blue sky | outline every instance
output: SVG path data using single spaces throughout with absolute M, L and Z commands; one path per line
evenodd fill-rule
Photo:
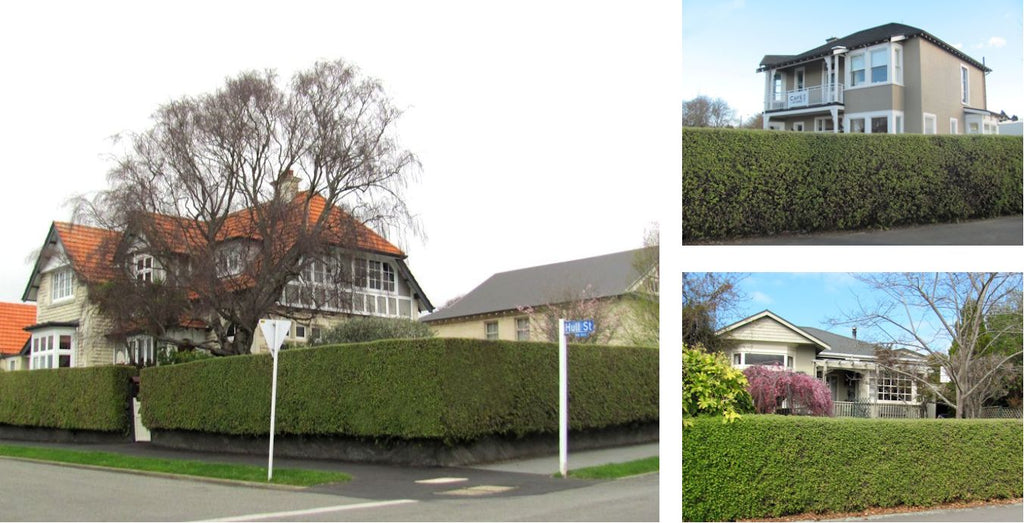
M 847 3 L 785 0 L 682 0 L 683 85 L 682 100 L 689 100 L 699 95 L 724 98 L 744 119 L 763 110 L 764 73 L 754 73 L 765 54 L 797 54 L 821 45 L 830 36 L 842 37 L 863 29 L 894 22 L 919 28 L 956 47 L 992 69 L 987 78 L 988 109 L 1024 116 L 1024 75 L 1022 71 L 1023 58 L 1024 10 L 1021 0 L 988 0 L 977 2 L 938 0 L 866 0 Z

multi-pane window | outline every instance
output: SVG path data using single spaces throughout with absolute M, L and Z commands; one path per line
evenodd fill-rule
M 490 340 L 497 340 L 499 335 L 498 332 L 498 321 L 485 322 L 485 339 Z
M 395 276 L 393 268 L 387 263 L 373 260 L 369 260 L 367 272 L 367 287 L 371 289 L 391 292 L 395 292 Z
M 33 333 L 30 348 L 30 369 L 45 369 L 72 366 L 72 335 L 66 331 L 62 333 L 58 331 L 49 330 L 49 331 Z
M 305 325 L 299 324 L 295 324 L 295 333 L 294 337 L 298 339 L 306 339 L 307 328 Z
M 864 84 L 866 79 L 865 58 L 864 53 L 852 56 L 850 61 L 851 79 L 850 83 L 852 87 Z
M 133 271 L 136 280 L 140 281 L 149 282 L 153 282 L 153 257 L 148 255 L 136 255 L 134 258 Z
M 910 402 L 914 401 L 913 392 L 913 380 L 908 376 L 892 373 L 887 373 L 880 376 L 877 383 L 877 399 L 884 401 L 901 401 Z
M 54 271 L 51 276 L 51 296 L 54 301 L 72 297 L 73 295 L 73 272 L 70 266 Z
M 782 101 L 784 94 L 783 75 L 779 72 L 775 72 L 773 78 L 773 97 L 774 101 Z
M 887 48 L 872 50 L 870 54 L 871 68 L 871 83 L 879 83 L 888 81 L 889 49 Z
M 792 369 L 794 364 L 794 358 L 785 354 L 769 353 L 738 352 L 733 354 L 733 365 L 738 366 L 745 366 L 758 365 L 771 366 L 775 365 Z
M 530 341 L 530 323 L 529 318 L 516 318 L 516 341 Z

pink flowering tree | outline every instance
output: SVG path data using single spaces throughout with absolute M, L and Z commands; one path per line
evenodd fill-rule
M 807 411 L 816 416 L 832 416 L 832 402 L 830 392 L 826 385 L 810 376 L 775 366 L 757 366 L 747 367 L 743 372 L 748 382 L 748 390 L 753 400 L 756 412 L 762 414 L 775 413 L 784 400 L 788 400 L 789 407 Z

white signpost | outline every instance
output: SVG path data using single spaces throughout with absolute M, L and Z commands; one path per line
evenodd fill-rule
M 268 482 L 272 479 L 274 447 L 276 412 L 276 400 L 278 365 L 278 354 L 284 340 L 290 331 L 291 320 L 268 320 L 264 319 L 259 322 L 263 334 L 266 340 L 273 359 L 273 370 L 272 385 L 269 450 L 268 465 Z
M 585 337 L 590 335 L 595 329 L 593 320 L 571 320 L 559 319 L 558 330 L 560 334 L 559 339 L 559 472 L 563 478 L 567 478 L 567 464 L 568 416 L 568 379 L 567 346 L 566 336 Z

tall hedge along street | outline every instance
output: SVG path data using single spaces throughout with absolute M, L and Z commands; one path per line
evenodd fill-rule
M 808 512 L 855 511 L 871 507 L 922 506 L 951 502 L 1021 497 L 1022 485 L 1024 427 L 1019 420 L 894 420 L 746 415 L 732 423 L 723 423 L 720 417 L 697 417 L 692 427 L 682 431 L 682 513 L 684 521 L 713 521 L 774 517 Z
M 712 241 L 748 236 L 763 236 L 786 232 L 841 231 L 918 224 L 940 223 L 1018 214 L 1022 213 L 1022 143 L 1018 137 L 983 135 L 960 136 L 806 133 L 724 129 L 682 128 L 682 242 Z
M 72 430 L 88 430 L 115 433 L 127 433 L 130 425 L 126 408 L 130 392 L 129 379 L 138 374 L 137 368 L 124 366 L 45 369 L 28 372 L 0 372 L 0 425 L 25 426 Z
M 393 340 L 282 351 L 280 356 L 276 424 L 276 434 L 342 436 L 410 439 L 423 438 L 452 443 L 492 435 L 520 435 L 557 432 L 557 345 L 549 343 L 511 342 L 433 338 L 409 340 Z M 235 435 L 264 435 L 268 433 L 272 360 L 268 354 L 209 359 L 180 365 L 145 368 L 140 375 L 144 425 L 153 430 L 182 430 Z M 570 428 L 594 429 L 659 420 L 658 350 L 647 348 L 578 345 L 570 347 Z

